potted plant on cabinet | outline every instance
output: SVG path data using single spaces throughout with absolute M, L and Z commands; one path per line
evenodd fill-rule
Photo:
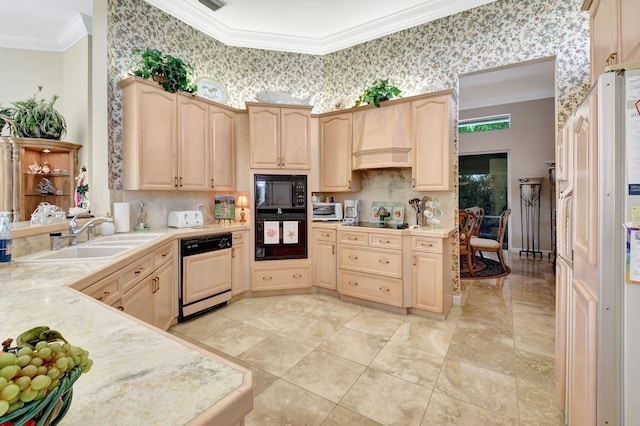
M 372 83 L 372 85 L 365 89 L 364 93 L 356 101 L 355 105 L 356 107 L 362 104 L 369 104 L 373 103 L 376 107 L 380 107 L 380 102 L 388 100 L 398 96 L 402 92 L 396 86 L 388 80 L 377 80 Z
M 54 94 L 48 102 L 43 99 L 37 100 L 37 96 L 42 90 L 42 86 L 38 86 L 38 91 L 30 98 L 24 101 L 19 101 L 13 102 L 11 107 L 0 108 L 0 130 L 8 123 L 10 127 L 10 131 L 12 135 L 23 138 L 39 138 L 60 140 L 62 136 L 66 133 L 66 122 L 64 118 L 53 106 L 59 97 Z
M 180 59 L 170 55 L 166 55 L 158 50 L 148 48 L 144 51 L 139 50 L 134 50 L 132 55 L 140 55 L 140 60 L 137 68 L 133 72 L 134 75 L 148 79 L 152 79 L 162 85 L 167 92 L 174 93 L 178 91 L 184 91 L 192 93 L 197 92 L 197 87 L 190 81 L 190 74 L 194 71 L 193 67 Z

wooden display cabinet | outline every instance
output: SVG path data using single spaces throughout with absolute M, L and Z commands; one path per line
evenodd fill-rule
M 74 207 L 75 179 L 78 168 L 78 151 L 82 146 L 74 143 L 45 139 L 2 137 L 2 144 L 5 151 L 3 168 L 7 171 L 7 179 L 4 185 L 3 210 L 12 211 L 14 215 L 13 221 L 28 221 L 41 202 L 46 202 L 59 207 L 67 213 L 70 207 Z

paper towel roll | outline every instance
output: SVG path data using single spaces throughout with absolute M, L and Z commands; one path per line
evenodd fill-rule
M 123 203 L 113 203 L 114 214 L 115 232 L 130 232 L 130 207 L 129 203 Z

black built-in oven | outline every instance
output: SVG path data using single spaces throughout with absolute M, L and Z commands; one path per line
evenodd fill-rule
M 260 174 L 255 176 L 255 227 L 255 260 L 270 260 L 307 258 L 307 175 L 268 175 Z

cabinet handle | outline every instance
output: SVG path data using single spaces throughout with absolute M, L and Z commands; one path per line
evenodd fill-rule
M 380 243 L 385 244 L 389 244 L 392 242 L 389 240 L 380 240 Z
M 95 298 L 100 301 L 104 299 L 103 298 L 110 295 L 110 292 L 109 291 L 105 291 L 101 296 Z
M 263 276 L 262 279 L 265 280 L 270 280 L 273 278 L 270 276 Z
M 413 256 L 413 266 L 416 266 L 416 256 Z
M 179 177 L 179 187 L 181 188 L 183 186 L 182 182 L 183 178 L 181 177 Z
M 160 256 L 164 258 L 168 256 L 169 256 L 170 252 L 165 252 Z
M 379 290 L 382 291 L 386 292 L 390 292 L 390 289 L 383 287 L 379 287 Z
M 124 311 L 124 307 L 122 306 L 118 306 L 117 309 L 121 311 Z
M 214 182 L 214 178 L 212 178 L 211 181 L 211 188 L 213 189 L 215 186 Z
M 610 66 L 616 64 L 617 52 L 612 52 L 607 58 L 605 62 L 607 66 Z
M 353 241 L 357 241 L 360 239 L 357 237 L 353 237 L 349 236 L 348 239 Z
M 412 186 L 414 189 L 416 185 L 416 181 L 415 178 L 412 178 Z
M 237 249 L 233 248 L 232 249 L 232 256 L 230 257 L 235 258 L 235 250 Z
M 174 185 L 177 189 L 178 187 L 178 178 L 176 175 L 174 178 Z
M 298 279 L 296 278 L 301 278 L 302 276 L 302 275 L 298 273 L 299 274 L 293 274 L 292 277 Z
M 351 190 L 351 180 L 349 180 L 348 183 L 348 189 Z
M 433 245 L 431 242 L 430 244 L 420 243 L 420 246 L 423 247 L 433 247 Z
M 358 256 L 351 256 L 350 254 L 349 259 L 356 260 L 358 259 Z
M 336 246 L 332 245 L 332 255 L 335 255 L 335 247 Z
M 145 268 L 141 267 L 135 271 L 134 274 L 137 274 L 135 275 L 139 274 L 145 270 L 143 269 Z
M 321 236 L 326 237 L 330 237 L 331 234 L 329 233 L 321 233 Z
M 352 281 L 348 281 L 348 284 L 351 285 L 357 286 L 358 284 L 358 282 Z
M 379 263 L 388 264 L 390 263 L 390 261 L 382 259 L 379 259 Z

